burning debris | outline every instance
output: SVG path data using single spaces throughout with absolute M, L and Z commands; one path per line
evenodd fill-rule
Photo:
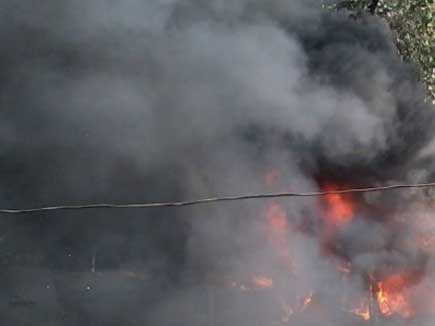
M 339 244 L 340 250 L 334 252 L 333 247 L 339 240 L 339 233 L 351 224 L 353 219 L 370 218 L 358 213 L 358 208 L 364 205 L 357 200 L 364 200 L 364 198 L 349 197 L 346 193 L 345 195 L 335 194 L 322 197 L 323 203 L 319 204 L 323 209 L 320 221 L 322 226 L 318 234 L 305 234 L 309 237 L 313 236 L 318 238 L 321 252 L 328 257 L 333 256 L 332 263 L 337 264 L 336 272 L 341 275 L 343 289 L 338 293 L 341 308 L 344 312 L 352 314 L 366 322 L 372 321 L 377 322 L 393 317 L 399 317 L 405 320 L 411 320 L 416 316 L 418 303 L 415 298 L 421 297 L 418 292 L 422 290 L 414 287 L 421 282 L 421 277 L 426 271 L 425 265 L 420 265 L 416 270 L 414 266 L 395 269 L 394 264 L 388 266 L 374 265 L 370 273 L 362 274 L 360 270 L 354 270 L 352 261 L 354 257 L 344 256 L 342 246 L 347 244 Z M 268 203 L 265 217 L 267 226 L 265 230 L 271 246 L 277 254 L 274 258 L 276 266 L 270 266 L 270 276 L 277 267 L 285 265 L 289 267 L 287 271 L 289 278 L 297 278 L 301 276 L 296 274 L 292 267 L 294 263 L 291 253 L 290 235 L 304 231 L 296 226 L 291 226 L 284 206 L 276 202 Z M 279 300 L 282 308 L 282 322 L 289 325 L 298 320 L 298 315 L 302 315 L 315 299 L 318 304 L 329 297 L 314 299 L 318 295 L 317 290 L 313 288 L 300 298 L 295 292 L 293 300 L 286 301 L 282 296 Z M 271 277 L 261 276 L 254 276 L 251 289 L 263 290 L 277 288 L 286 288 L 286 283 L 282 283 L 283 279 L 275 280 Z M 347 294 L 346 287 L 355 275 L 364 278 L 365 284 L 365 291 L 356 300 L 351 298 Z M 410 242 L 406 242 L 406 246 L 424 256 L 426 261 L 431 257 L 429 252 L 424 250 L 419 246 L 420 242 L 427 243 L 417 232 L 414 239 Z M 435 315 L 435 305 L 424 313 Z M 411 219 L 406 227 L 408 231 L 414 223 Z M 242 290 L 248 290 L 247 285 L 237 286 Z M 330 190 L 336 188 L 328 185 L 324 190 Z M 378 221 L 386 224 L 389 219 L 385 216 L 385 221 Z M 270 178 L 266 177 L 267 184 Z M 400 228 L 405 228 L 404 224 Z M 430 300 L 435 300 L 434 296 Z
M 29 8 L 23 1 L 0 1 L 1 76 L 0 171 L 2 178 L 0 201 L 2 207 L 40 206 L 51 203 L 176 201 L 210 195 L 284 191 L 306 192 L 432 180 L 434 176 L 434 110 L 424 102 L 424 92 L 411 66 L 400 61 L 386 24 L 371 15 L 350 19 L 345 12 L 328 12 L 316 0 L 161 0 L 116 2 L 101 0 L 73 2 L 46 0 L 42 6 Z M 332 194 L 322 197 L 233 202 L 215 206 L 152 210 L 60 212 L 41 213 L 32 219 L 2 218 L 1 259 L 4 287 L 1 296 L 26 298 L 47 326 L 47 315 L 63 325 L 94 325 L 106 322 L 137 325 L 321 325 L 432 325 L 435 318 L 434 258 L 435 218 L 430 205 L 421 205 L 422 194 L 405 191 L 374 194 Z M 34 285 L 42 276 L 22 290 L 13 276 L 15 268 L 44 270 L 53 281 L 50 296 L 55 303 L 45 310 L 37 303 L 47 296 Z M 14 325 L 16 316 L 26 315 L 15 311 L 0 318 L 3 324 Z M 39 317 L 30 319 L 35 326 Z
M 394 314 L 398 314 L 405 318 L 410 318 L 413 314 L 413 310 L 411 306 L 410 301 L 404 291 L 407 284 L 406 280 L 399 275 L 394 275 L 383 281 L 377 282 L 376 291 L 375 290 L 376 297 L 379 307 L 381 313 L 386 316 L 390 316 Z

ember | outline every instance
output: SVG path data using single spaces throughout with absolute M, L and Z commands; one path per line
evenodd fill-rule
M 312 302 L 313 298 L 313 294 L 312 292 L 310 293 L 304 298 L 303 303 L 301 310 L 303 310 L 307 308 Z

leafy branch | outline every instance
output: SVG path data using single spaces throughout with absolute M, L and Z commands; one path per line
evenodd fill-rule
M 395 34 L 395 42 L 403 59 L 410 62 L 414 62 L 418 66 L 421 78 L 427 87 L 428 93 L 432 100 L 435 105 L 435 0 L 376 0 L 371 1 L 363 0 L 346 0 L 337 2 L 334 7 L 337 10 L 344 9 L 360 13 L 365 11 L 374 14 L 378 15 L 386 20 Z

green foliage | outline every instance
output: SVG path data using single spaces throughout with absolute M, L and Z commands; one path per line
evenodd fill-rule
M 427 86 L 428 92 L 435 105 L 435 0 L 380 0 L 376 9 L 376 14 L 386 19 L 390 25 L 395 34 L 395 41 L 400 53 L 405 60 L 416 63 L 420 70 L 421 77 Z M 357 12 L 367 11 L 372 1 L 362 0 L 348 0 L 344 1 L 339 1 L 334 7 L 339 10 L 343 8 Z

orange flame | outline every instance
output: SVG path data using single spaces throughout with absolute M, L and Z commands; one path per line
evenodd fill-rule
M 283 207 L 280 205 L 276 203 L 272 203 L 267 209 L 266 213 L 268 222 L 273 232 L 278 233 L 286 233 L 288 225 L 286 213 Z
M 337 225 L 342 225 L 348 223 L 352 218 L 354 214 L 354 208 L 352 202 L 346 200 L 343 195 L 337 194 L 330 194 L 326 196 L 326 201 L 328 209 L 326 215 L 329 223 Z
M 252 280 L 254 284 L 257 288 L 263 289 L 272 288 L 274 283 L 273 284 L 273 279 L 263 276 L 254 276 Z
M 281 305 L 282 311 L 282 315 L 281 319 L 283 323 L 288 323 L 290 319 L 294 314 L 298 314 L 303 312 L 311 305 L 313 301 L 313 296 L 314 294 L 311 290 L 305 297 L 301 298 L 303 300 L 299 302 L 299 304 L 292 305 L 287 302 L 283 300 L 282 299 Z
M 360 304 L 360 306 L 354 309 L 350 310 L 350 312 L 366 321 L 369 321 L 371 318 L 370 308 L 369 307 L 368 300 L 363 300 Z
M 406 281 L 404 277 L 400 275 L 395 275 L 385 280 L 377 283 L 378 289 L 376 296 L 379 308 L 383 315 L 390 316 L 396 313 L 403 317 L 408 318 L 413 315 L 413 310 L 409 299 L 405 292 L 403 291 L 406 285 Z
M 349 222 L 353 218 L 355 209 L 353 202 L 342 194 L 329 194 L 325 196 L 327 209 L 326 216 L 328 223 L 336 225 L 343 225 Z M 334 187 L 327 187 L 324 191 L 329 191 L 334 190 Z
M 290 257 L 290 251 L 288 238 L 289 228 L 289 224 L 287 218 L 287 214 L 284 208 L 280 204 L 273 202 L 267 207 L 266 214 L 267 227 L 268 231 L 267 234 L 270 242 L 276 252 L 283 258 L 288 261 Z
M 303 303 L 301 310 L 302 311 L 304 310 L 312 303 L 313 299 L 313 292 L 311 292 L 304 298 Z

